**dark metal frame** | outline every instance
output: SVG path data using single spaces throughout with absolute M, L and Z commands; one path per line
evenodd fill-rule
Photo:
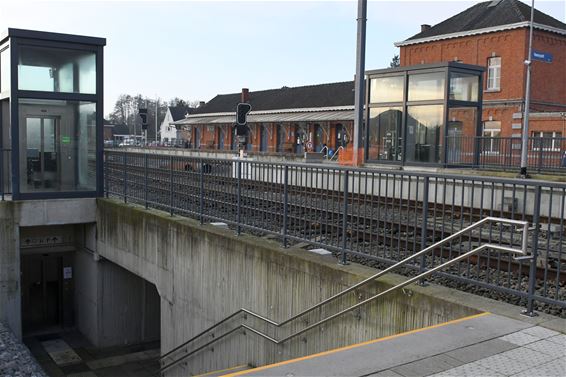
M 75 35 L 16 29 L 9 29 L 0 38 L 0 45 L 7 41 L 10 46 L 11 81 L 9 97 L 10 101 L 10 116 L 11 138 L 12 194 L 14 200 L 64 198 L 72 198 L 95 197 L 103 195 L 103 81 L 104 74 L 103 69 L 103 49 L 106 43 L 105 38 L 99 38 Z M 78 101 L 90 102 L 95 103 L 96 109 L 96 187 L 94 191 L 42 192 L 26 193 L 20 192 L 19 165 L 20 161 L 19 140 L 19 99 L 32 99 Z M 21 90 L 18 87 L 18 73 L 17 69 L 20 46 L 28 46 L 90 51 L 95 54 L 96 68 L 96 94 L 91 94 Z
M 409 106 L 428 105 L 443 105 L 443 118 L 442 135 L 444 142 L 440 163 L 410 162 L 409 165 L 434 167 L 443 166 L 448 166 L 446 145 L 448 130 L 449 109 L 455 107 L 469 107 L 477 109 L 476 124 L 476 136 L 480 136 L 481 132 L 482 92 L 484 67 L 453 62 L 443 62 L 445 63 L 431 64 L 366 71 L 367 86 L 366 95 L 366 128 L 364 133 L 366 142 L 364 148 L 367 162 L 374 163 L 397 165 L 407 165 L 406 150 L 407 111 Z M 400 161 L 393 161 L 374 159 L 368 159 L 369 153 L 370 112 L 372 108 L 393 107 L 403 108 L 401 132 L 402 146 L 402 157 Z M 434 73 L 436 72 L 445 72 L 445 79 L 444 98 L 435 100 L 409 101 L 408 96 L 409 76 L 417 74 Z M 390 102 L 374 103 L 370 102 L 370 80 L 379 77 L 399 77 L 404 76 L 404 87 L 403 100 L 398 102 Z M 471 74 L 478 76 L 478 101 L 462 101 L 449 99 L 450 89 L 450 76 L 451 72 Z
M 487 276 L 469 274 L 477 269 L 479 275 L 480 264 L 463 264 L 457 271 L 437 272 L 438 276 L 526 299 L 526 313 L 533 315 L 536 301 L 566 308 L 564 286 L 553 293 L 546 288 L 557 285 L 564 268 L 560 266 L 566 258 L 566 223 L 563 214 L 566 210 L 566 183 L 486 177 L 321 165 L 172 156 L 113 151 L 106 151 L 106 195 L 129 202 L 166 211 L 173 215 L 193 217 L 201 221 L 221 221 L 234 226 L 238 235 L 244 230 L 276 235 L 286 247 L 290 241 L 303 242 L 334 251 L 342 263 L 347 263 L 348 257 L 360 257 L 390 265 L 402 257 L 401 248 L 416 251 L 477 219 L 496 216 L 531 222 L 534 230 L 528 238 L 533 259 L 528 263 L 519 260 L 518 270 L 511 275 L 511 264 L 496 255 L 486 255 Z M 512 232 L 503 236 L 500 229 L 488 227 L 479 238 L 504 245 L 517 243 Z M 366 238 L 366 226 L 377 222 L 383 233 L 372 233 L 378 240 L 378 250 L 370 252 L 353 241 L 369 242 L 370 251 L 372 240 Z M 470 238 L 449 246 L 444 253 L 460 253 L 474 241 Z M 434 254 L 432 261 L 424 259 L 407 268 L 421 272 L 435 265 Z M 537 284 L 537 263 L 542 263 L 545 278 Z M 514 204 L 507 210 L 504 203 L 506 198 L 521 200 L 521 206 Z M 317 231 L 310 231 L 309 223 L 315 221 Z M 417 229 L 406 233 L 401 232 L 402 227 Z M 558 258 L 557 270 L 551 265 L 557 261 L 551 258 Z M 550 218 L 559 228 L 551 228 Z M 444 257 L 442 253 L 435 256 L 441 261 Z M 381 244 L 380 237 L 390 240 Z M 449 187 L 462 187 L 459 192 Z M 526 282 L 526 288 L 517 282 Z M 538 237 L 544 231 L 545 237 Z

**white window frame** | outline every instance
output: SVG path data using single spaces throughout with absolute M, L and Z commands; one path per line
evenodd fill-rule
M 482 137 L 497 138 L 501 138 L 501 121 L 490 121 L 488 122 L 484 122 L 483 127 L 482 133 Z M 484 145 L 484 150 L 481 152 L 485 155 L 500 155 L 500 144 L 497 149 L 494 146 L 494 141 L 492 138 L 488 149 L 485 149 L 485 142 Z M 493 123 L 493 127 L 497 123 L 499 123 L 499 128 L 491 128 L 485 129 L 487 123 Z
M 486 89 L 489 91 L 496 91 L 501 89 L 501 57 L 495 56 L 497 57 L 492 57 L 488 58 L 487 67 Z
M 544 133 L 552 133 L 552 136 L 547 136 L 546 138 L 551 138 L 551 147 L 542 147 L 542 151 L 561 152 L 560 145 L 560 140 L 556 140 L 562 138 L 562 133 L 555 131 L 550 132 L 550 131 L 546 132 L 542 131 L 534 131 L 532 134 L 533 142 L 532 151 L 538 151 L 541 149 L 536 146 L 536 138 L 541 138 L 541 143 L 544 137 L 545 139 Z

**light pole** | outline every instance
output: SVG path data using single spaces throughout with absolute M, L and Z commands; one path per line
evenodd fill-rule
M 358 0 L 357 31 L 356 62 L 356 73 L 354 86 L 355 96 L 355 113 L 354 124 L 353 147 L 353 164 L 358 167 L 363 161 L 363 155 L 360 155 L 360 148 L 363 148 L 363 135 L 362 131 L 363 121 L 363 108 L 365 96 L 365 48 L 366 32 L 367 10 L 367 0 Z
M 528 162 L 528 138 L 530 97 L 531 68 L 532 70 L 532 48 L 533 30 L 534 8 L 534 0 L 532 0 L 530 25 L 529 36 L 528 58 L 523 62 L 527 67 L 526 78 L 525 93 L 524 112 L 523 121 L 522 140 L 521 159 L 520 176 L 524 178 L 528 178 L 527 168 Z
M 155 142 L 156 146 L 158 142 L 158 115 L 159 103 L 159 99 L 157 95 L 156 94 L 155 111 Z

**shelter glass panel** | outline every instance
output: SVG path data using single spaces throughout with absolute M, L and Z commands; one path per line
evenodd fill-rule
M 479 81 L 479 76 L 455 72 L 451 72 L 450 75 L 450 94 L 449 96 L 451 100 L 478 102 Z
M 96 104 L 92 102 L 62 101 L 54 100 L 37 100 L 28 99 L 19 101 L 19 121 L 20 189 L 21 193 L 46 192 L 94 191 L 96 187 Z
M 428 105 L 426 106 L 409 106 L 407 112 L 406 147 L 406 161 L 410 162 L 425 163 L 440 163 L 442 154 L 442 138 L 444 105 Z
M 0 93 L 2 92 L 9 91 L 10 87 L 10 49 L 8 48 L 0 51 Z
M 447 163 L 472 163 L 474 154 L 477 129 L 477 107 L 451 107 L 449 110 L 447 128 L 447 138 L 446 142 L 447 154 Z
M 402 102 L 404 97 L 404 76 L 395 76 L 391 77 L 383 77 L 370 80 L 370 103 L 397 102 Z
M 368 159 L 373 160 L 401 161 L 402 157 L 402 133 L 401 135 L 402 126 L 403 112 L 402 107 L 379 107 L 379 108 L 370 108 L 369 132 Z
M 18 61 L 18 89 L 23 90 L 28 90 L 52 92 L 60 92 L 90 94 L 96 94 L 96 56 L 94 52 L 78 50 L 29 46 L 20 46 Z
M 408 101 L 435 100 L 439 100 L 444 99 L 445 85 L 445 72 L 430 72 L 432 73 L 413 74 L 409 75 Z

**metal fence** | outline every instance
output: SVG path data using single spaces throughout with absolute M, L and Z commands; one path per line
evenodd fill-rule
M 232 225 L 238 234 L 243 230 L 256 234 L 271 234 L 286 246 L 295 241 L 334 251 L 343 263 L 353 259 L 371 265 L 389 265 L 430 245 L 487 216 L 494 216 L 527 221 L 533 225 L 528 240 L 533 260 L 517 260 L 491 251 L 469 258 L 436 275 L 437 281 L 506 294 L 513 302 L 526 305 L 528 312 L 532 312 L 536 305 L 566 309 L 564 216 L 566 212 L 566 185 L 551 182 L 504 179 L 315 165 L 184 157 L 114 151 L 105 151 L 105 195 L 179 215 L 193 217 L 203 222 L 219 221 Z M 485 242 L 519 246 L 522 240 L 515 229 L 491 224 L 458 238 L 410 266 L 406 273 L 411 274 L 430 269 Z
M 490 168 L 502 170 L 519 170 L 521 159 L 521 137 L 480 137 L 450 136 L 447 140 L 447 164 L 481 168 Z M 551 172 L 566 173 L 566 138 L 560 137 L 530 137 L 528 141 L 528 169 L 540 172 L 547 171 Z

